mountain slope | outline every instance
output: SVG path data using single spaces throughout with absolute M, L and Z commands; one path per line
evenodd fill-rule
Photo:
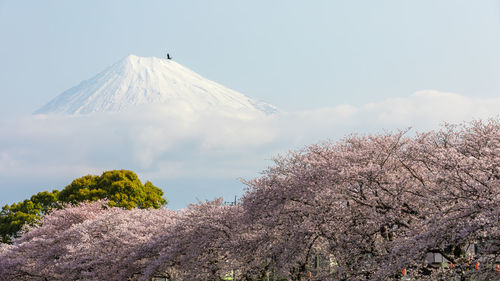
M 271 114 L 277 112 L 277 108 L 269 104 L 257 101 L 235 91 L 202 77 L 189 69 L 171 60 L 156 58 L 144 58 L 133 55 L 129 55 L 102 72 L 90 79 L 82 82 L 77 86 L 67 90 L 39 109 L 33 114 L 88 114 L 96 112 L 111 112 L 124 111 L 138 105 L 183 103 L 189 105 L 193 111 L 208 109 L 260 114 Z

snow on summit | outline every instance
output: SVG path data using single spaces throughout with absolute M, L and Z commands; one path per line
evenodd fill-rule
M 152 57 L 147 58 L 129 55 L 90 79 L 82 82 L 77 86 L 67 90 L 39 109 L 33 114 L 66 114 L 73 115 L 100 112 L 114 112 L 123 111 L 139 105 L 160 104 L 182 104 L 195 111 L 208 109 L 253 114 L 271 114 L 277 112 L 277 108 L 269 104 L 255 100 L 203 77 L 183 66 L 171 60 Z

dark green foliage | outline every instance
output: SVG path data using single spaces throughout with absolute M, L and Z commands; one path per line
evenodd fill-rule
M 137 207 L 140 208 L 158 208 L 166 204 L 166 200 L 162 198 L 163 193 L 161 189 L 155 186 L 149 181 L 143 185 L 134 172 L 126 170 L 115 170 L 105 172 L 100 176 L 95 176 L 89 175 L 76 179 L 63 190 L 59 193 L 59 201 L 69 203 L 76 203 L 86 201 L 93 201 L 101 199 L 108 199 L 111 206 L 117 206 L 129 209 Z
M 5 204 L 0 213 L 0 228 L 1 242 L 5 243 L 10 242 L 12 238 L 16 237 L 19 232 L 25 224 L 32 225 L 40 218 L 52 208 L 59 207 L 60 205 L 57 201 L 59 191 L 55 190 L 51 192 L 45 191 L 32 196 L 32 197 L 21 202 L 15 203 L 10 206 Z
M 105 172 L 100 176 L 90 175 L 84 176 L 76 179 L 61 191 L 55 190 L 51 192 L 45 191 L 32 196 L 31 198 L 11 205 L 5 205 L 0 212 L 0 233 L 2 242 L 7 243 L 17 236 L 19 232 L 25 224 L 31 225 L 35 223 L 45 214 L 53 208 L 59 208 L 66 204 L 75 204 L 86 201 L 95 201 L 101 199 L 108 199 L 111 206 L 123 207 L 128 209 L 135 208 L 159 208 L 168 203 L 163 197 L 163 191 L 148 181 L 143 185 L 135 173 L 127 170 L 114 170 Z

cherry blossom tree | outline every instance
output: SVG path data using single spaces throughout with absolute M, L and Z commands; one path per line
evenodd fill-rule
M 173 224 L 177 217 L 177 213 L 164 209 L 133 209 L 129 211 L 121 208 L 111 208 L 96 219 L 87 221 L 75 227 L 67 235 L 74 239 L 72 244 L 66 247 L 68 252 L 59 262 L 60 270 L 73 279 L 92 280 L 122 280 L 139 276 L 142 270 L 146 265 L 146 261 L 140 260 L 130 261 L 129 257 L 151 242 L 151 239 Z
M 199 280 L 218 280 L 236 271 L 235 257 L 232 253 L 234 237 L 239 235 L 238 223 L 241 210 L 240 206 L 227 206 L 222 204 L 222 199 L 215 200 L 191 205 L 180 214 L 176 224 L 170 229 L 155 239 L 142 251 L 144 255 L 133 258 L 148 258 L 148 266 L 145 271 L 142 280 L 147 280 L 154 275 Z
M 404 137 L 404 131 L 400 133 L 365 137 L 351 136 L 337 143 L 322 143 L 308 147 L 302 151 L 289 153 L 287 157 L 276 158 L 276 165 L 267 170 L 262 177 L 249 181 L 250 191 L 243 199 L 243 206 L 250 217 L 249 221 L 257 222 L 274 234 L 271 244 L 258 243 L 269 247 L 273 243 L 276 250 L 272 255 L 273 265 L 284 276 L 298 280 L 306 275 L 314 247 L 323 247 L 325 252 L 335 255 L 336 275 L 363 279 L 368 278 L 378 265 L 377 261 L 385 258 L 387 247 L 384 242 L 390 241 L 403 233 L 408 221 L 417 215 L 413 210 L 422 203 L 421 197 L 416 200 L 405 200 L 416 195 L 406 192 L 412 190 L 417 183 L 404 163 L 406 159 L 405 151 L 412 141 Z
M 498 242 L 497 235 L 490 231 L 488 235 L 484 236 L 485 225 L 497 226 L 493 210 L 498 207 L 498 189 L 499 126 L 497 118 L 486 122 L 473 122 L 456 129 L 448 125 L 442 131 L 419 134 L 410 138 L 405 131 L 392 134 L 365 136 L 350 136 L 336 143 L 328 142 L 310 146 L 276 159 L 274 166 L 265 171 L 261 177 L 248 182 L 250 190 L 243 199 L 243 206 L 249 222 L 255 224 L 255 229 L 266 229 L 256 241 L 256 248 L 268 254 L 259 261 L 268 268 L 285 269 L 279 272 L 294 281 L 304 277 L 311 255 L 311 249 L 318 240 L 322 242 L 325 252 L 334 256 L 333 274 L 341 279 L 362 280 L 377 278 L 395 278 L 400 276 L 402 268 L 412 265 L 420 274 L 429 273 L 421 270 L 426 266 L 425 257 L 429 251 L 437 251 L 435 243 L 431 243 L 431 237 L 447 243 L 440 248 L 444 254 L 445 247 L 461 247 L 465 241 L 477 240 L 477 235 L 467 234 L 465 239 L 454 241 L 444 234 L 453 229 L 464 233 L 463 224 L 451 215 L 462 217 L 470 224 L 476 216 L 471 211 L 471 204 L 476 204 L 478 208 L 487 211 L 489 220 L 481 217 L 475 229 L 483 231 L 483 240 L 489 240 L 489 252 L 493 253 Z M 408 237 L 426 237 L 426 243 L 413 241 Z M 403 255 L 402 245 L 414 253 Z M 441 219 L 447 219 L 448 224 L 443 223 Z M 466 211 L 461 213 L 453 210 Z
M 106 207 L 107 202 L 99 201 L 98 202 L 72 206 L 54 212 L 44 217 L 40 226 L 29 230 L 9 248 L 2 253 L 0 265 L 0 275 L 7 280 L 21 279 L 40 280 L 124 280 L 135 277 L 146 266 L 143 260 L 130 261 L 128 257 L 135 254 L 146 244 L 150 242 L 153 236 L 157 235 L 174 223 L 177 213 L 166 209 L 128 209 Z
M 238 206 L 222 205 L 222 199 L 194 204 L 181 211 L 112 208 L 101 201 L 55 210 L 44 217 L 39 226 L 29 228 L 11 245 L 0 245 L 0 280 L 28 279 L 33 280 L 149 280 L 153 277 L 166 277 L 170 280 L 220 280 L 230 275 L 237 280 L 256 280 L 285 278 L 291 280 L 319 279 L 354 280 L 398 280 L 404 273 L 417 280 L 444 280 L 452 278 L 486 280 L 496 280 L 499 276 L 495 269 L 500 257 L 500 119 L 444 126 L 441 130 L 414 134 L 409 131 L 364 136 L 350 135 L 339 141 L 318 143 L 276 158 L 275 163 L 256 178 L 246 182 L 248 190 Z M 431 267 L 426 259 L 429 253 L 441 254 L 446 260 L 443 266 Z M 477 251 L 467 251 L 472 245 Z
M 394 267 L 412 266 L 415 276 L 424 277 L 420 273 L 425 265 L 423 258 L 428 251 L 439 253 L 454 265 L 448 269 L 434 272 L 440 276 L 460 276 L 464 279 L 473 274 L 476 279 L 498 279 L 498 274 L 494 270 L 500 259 L 500 155 L 500 126 L 497 118 L 484 122 L 476 121 L 458 126 L 449 125 L 439 132 L 420 135 L 416 140 L 417 145 L 413 147 L 414 161 L 425 163 L 428 168 L 429 175 L 426 180 L 428 203 L 438 206 L 438 212 L 429 214 L 419 224 L 415 224 L 411 233 L 395 242 L 393 255 Z M 466 245 L 476 245 L 478 252 L 472 254 L 462 251 Z M 481 263 L 480 270 L 473 269 L 476 262 Z M 437 277 L 431 274 L 430 279 Z M 387 276 L 387 270 L 383 271 Z
M 57 270 L 58 260 L 67 253 L 66 246 L 70 240 L 66 234 L 72 227 L 90 219 L 96 218 L 99 214 L 105 211 L 102 200 L 94 203 L 82 205 L 77 207 L 68 207 L 61 210 L 57 210 L 43 218 L 40 226 L 31 227 L 30 229 L 26 228 L 24 233 L 21 237 L 14 240 L 14 244 L 2 252 L 0 258 L 0 276 L 1 280 L 21 280 L 25 279 L 36 280 L 60 280 L 65 276 Z

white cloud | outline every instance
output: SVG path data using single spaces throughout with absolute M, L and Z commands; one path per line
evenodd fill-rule
M 90 173 L 98 174 L 104 170 L 125 168 L 133 170 L 154 183 L 171 180 L 191 180 L 216 179 L 233 180 L 239 177 L 248 177 L 256 174 L 270 164 L 269 159 L 276 154 L 327 138 L 337 139 L 349 133 L 379 132 L 384 129 L 405 128 L 411 126 L 417 130 L 434 129 L 444 122 L 458 122 L 495 116 L 500 113 L 500 98 L 485 99 L 435 91 L 419 91 L 408 97 L 390 99 L 358 106 L 344 105 L 329 108 L 253 118 L 246 116 L 232 116 L 225 113 L 184 111 L 181 107 L 144 107 L 128 113 L 101 114 L 73 117 L 49 116 L 33 116 L 0 122 L 0 179 L 0 191 L 3 195 L 0 204 L 10 203 L 27 197 L 34 192 L 64 186 L 32 186 L 38 181 L 60 183 L 62 178 L 68 180 Z M 30 183 L 30 189 L 12 191 L 11 186 L 22 186 L 22 183 Z M 215 188 L 209 196 L 217 196 L 221 192 Z M 192 187 L 191 192 L 197 193 L 197 187 Z M 166 195 L 175 198 L 176 194 L 170 194 Z M 193 201 L 198 194 L 192 194 Z
M 472 98 L 452 93 L 441 92 L 429 90 L 416 92 L 408 98 L 397 98 L 364 105 L 361 111 L 368 115 L 373 116 L 379 123 L 410 125 L 416 124 L 423 127 L 431 126 L 437 122 L 447 121 L 448 122 L 459 122 L 473 118 L 486 118 L 499 112 L 499 108 L 500 98 L 488 99 Z

